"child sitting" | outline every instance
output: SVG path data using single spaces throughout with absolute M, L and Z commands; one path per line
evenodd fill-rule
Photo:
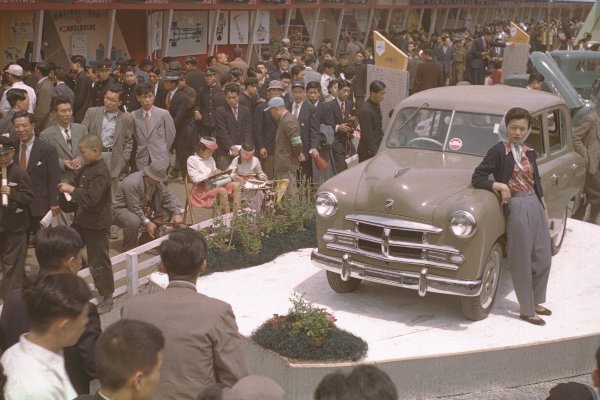
M 257 179 L 263 181 L 269 180 L 267 176 L 263 171 L 259 160 L 255 155 L 255 149 L 253 145 L 245 142 L 241 147 L 239 156 L 233 159 L 229 167 L 232 171 L 231 175 L 233 179 L 242 183 L 248 179 Z
M 216 164 L 212 154 L 218 147 L 215 139 L 211 137 L 202 137 L 196 148 L 195 154 L 188 157 L 187 162 L 188 174 L 188 178 L 194 185 L 190 193 L 190 202 L 193 207 L 206 208 L 212 207 L 217 197 L 223 213 L 229 213 L 229 203 L 228 196 L 233 194 L 234 210 L 240 207 L 240 184 L 237 182 L 230 182 L 225 185 L 211 188 L 207 180 L 223 172 L 216 168 Z

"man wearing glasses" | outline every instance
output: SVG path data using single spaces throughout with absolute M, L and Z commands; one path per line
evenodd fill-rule
M 115 84 L 115 86 L 109 87 L 104 98 L 104 107 L 93 107 L 88 110 L 82 123 L 86 126 L 89 133 L 97 135 L 101 137 L 103 146 L 102 152 L 104 160 L 111 173 L 111 190 L 113 201 L 117 190 L 121 171 L 130 158 L 132 147 L 132 138 L 135 131 L 133 119 L 128 113 L 123 112 L 118 108 L 122 105 L 123 88 Z

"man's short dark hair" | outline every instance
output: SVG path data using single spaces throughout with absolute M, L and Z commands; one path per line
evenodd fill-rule
M 15 107 L 18 101 L 24 101 L 27 97 L 27 92 L 25 89 L 17 88 L 12 88 L 6 91 L 6 98 L 11 108 Z
M 263 61 L 259 61 L 261 60 L 257 61 L 255 64 L 255 67 L 259 68 L 257 67 L 260 65 L 266 66 L 266 63 Z
M 14 113 L 11 119 L 11 121 L 13 124 L 14 126 L 14 122 L 17 118 L 21 118 L 25 117 L 28 118 L 28 119 L 30 123 L 34 123 L 34 121 L 33 114 L 30 113 L 26 111 L 18 111 Z
M 239 58 L 237 57 L 241 58 L 243 54 L 243 50 L 241 48 L 237 47 L 233 49 L 233 51 L 234 57 Z
M 534 71 L 529 75 L 528 84 L 530 84 L 536 82 L 543 83 L 545 79 L 543 75 L 538 72 Z
M 121 389 L 132 375 L 138 371 L 148 374 L 157 366 L 159 353 L 164 349 L 165 339 L 159 328 L 146 322 L 136 320 L 122 319 L 111 325 L 101 334 L 96 343 L 94 355 L 95 355 L 96 376 L 99 380 L 102 388 L 113 390 Z
M 298 75 L 301 71 L 305 70 L 305 67 L 302 65 L 294 65 L 290 70 L 290 74 L 292 78 Z
M 86 65 L 86 58 L 81 55 L 75 55 L 71 57 L 71 61 L 72 63 L 76 63 L 80 65 L 83 69 Z
M 65 96 L 58 96 L 54 98 L 53 98 L 51 102 L 51 109 L 56 112 L 57 110 L 59 105 L 64 104 L 68 104 L 72 106 L 72 102 L 71 102 L 70 98 L 69 98 Z
M 154 95 L 154 86 L 148 83 L 141 83 L 136 86 L 136 95 L 139 96 L 150 94 Z
M 334 61 L 330 59 L 327 59 L 323 61 L 323 68 L 326 69 L 331 68 L 335 68 L 336 64 L 335 61 Z
M 57 81 L 65 82 L 68 76 L 68 72 L 66 68 L 61 67 L 57 67 L 55 70 L 55 76 L 57 80 Z
M 327 87 L 330 92 L 331 88 L 335 85 L 338 85 L 338 90 L 339 88 L 339 84 L 341 82 L 337 79 L 332 79 L 328 82 Z
M 325 375 L 316 388 L 314 394 L 314 400 L 344 400 L 352 398 L 349 388 L 347 378 L 342 372 L 336 372 Z
M 107 92 L 109 92 L 109 91 L 118 95 L 120 101 L 122 98 L 124 92 L 123 87 L 119 84 L 115 84 L 108 87 Z
M 349 374 L 348 379 L 351 393 L 359 394 L 358 397 L 364 400 L 397 400 L 398 396 L 397 389 L 387 373 L 372 365 L 362 365 L 357 367 Z
M 347 87 L 351 88 L 351 83 L 349 81 L 345 80 L 339 80 L 338 83 L 338 90 L 342 90 L 340 89 Z
M 239 96 L 240 92 L 240 88 L 239 84 L 235 83 L 228 83 L 224 88 L 224 92 L 225 94 L 230 93 L 237 93 Z
M 35 254 L 39 264 L 41 273 L 50 273 L 58 271 L 63 263 L 70 258 L 75 256 L 80 252 L 83 247 L 83 242 L 81 237 L 75 229 L 67 226 L 59 225 L 59 226 L 40 229 L 36 234 L 35 249 Z
M 161 73 L 160 68 L 156 67 L 154 67 L 147 72 L 149 73 L 153 73 L 158 76 L 160 77 Z
M 378 93 L 385 89 L 386 89 L 386 84 L 379 80 L 375 80 L 371 82 L 369 86 L 369 91 L 373 93 Z
M 36 64 L 35 69 L 36 69 L 40 72 L 43 77 L 47 77 L 50 72 L 51 72 L 52 68 L 48 63 L 44 62 L 40 62 Z
M 31 284 L 23 289 L 23 299 L 30 324 L 32 330 L 39 333 L 46 333 L 53 321 L 62 318 L 74 319 L 78 317 L 92 296 L 91 292 L 84 280 L 78 276 L 69 272 L 42 275 Z
M 526 119 L 528 122 L 528 126 L 531 127 L 532 119 L 532 117 L 530 113 L 526 110 L 522 108 L 516 107 L 511 109 L 505 114 L 505 124 L 508 125 L 512 120 L 521 119 Z
M 185 62 L 187 64 L 194 65 L 192 66 L 197 66 L 198 62 L 197 62 L 196 58 L 192 57 L 186 57 Z
M 311 81 L 306 84 L 306 88 L 307 92 L 309 89 L 317 89 L 320 91 L 321 91 L 321 87 L 320 82 L 316 81 Z
M 286 79 L 290 79 L 290 80 L 292 79 L 292 75 L 290 73 L 286 72 L 282 72 L 280 75 L 280 80 Z
M 159 249 L 162 263 L 168 275 L 188 277 L 198 275 L 201 264 L 206 260 L 207 252 L 207 245 L 206 240 L 202 234 L 190 228 L 178 230 L 171 233 L 168 238 L 161 243 Z
M 304 60 L 305 65 L 311 67 L 314 65 L 315 61 L 315 56 L 311 54 L 308 55 L 307 54 Z

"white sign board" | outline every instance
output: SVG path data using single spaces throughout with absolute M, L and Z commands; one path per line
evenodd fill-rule
M 253 33 L 253 40 L 255 44 L 268 44 L 270 40 L 270 11 L 260 11 L 260 9 L 257 13 L 258 22 L 257 20 L 256 30 Z
M 230 44 L 249 44 L 249 11 L 230 11 Z
M 369 91 L 368 89 L 371 82 L 375 80 L 381 80 L 386 86 L 386 93 L 383 102 L 380 104 L 382 116 L 383 130 L 386 131 L 389 120 L 389 114 L 396 106 L 400 102 L 408 96 L 409 76 L 409 72 L 390 68 L 372 65 L 368 65 L 367 72 L 367 96 Z
M 229 11 L 220 11 L 217 20 L 216 15 L 217 11 L 209 11 L 209 18 L 211 25 L 216 21 L 215 44 L 220 45 L 229 44 Z
M 155 12 L 150 14 L 148 18 L 148 35 L 150 47 L 149 50 L 151 52 L 162 49 L 163 33 L 163 12 Z
M 71 45 L 70 47 L 71 51 L 70 55 L 83 55 L 87 60 L 88 56 L 88 38 L 86 33 L 73 33 L 71 40 Z
M 527 71 L 527 64 L 529 59 L 530 49 L 530 44 L 516 44 L 507 45 L 504 49 L 502 67 L 502 76 L 501 81 L 504 82 L 505 77 L 514 74 L 525 74 Z
M 168 44 L 168 56 L 181 56 L 199 54 L 205 54 L 207 50 L 208 12 L 204 11 L 174 11 L 171 26 L 169 29 Z

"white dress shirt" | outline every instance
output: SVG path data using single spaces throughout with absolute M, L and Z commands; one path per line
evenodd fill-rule
M 25 334 L 20 337 L 20 341 L 11 347 L 5 352 L 0 360 L 4 368 L 4 372 L 7 377 L 7 382 L 5 388 L 5 400 L 33 399 L 38 400 L 71 400 L 78 396 L 69 379 L 64 366 L 64 358 L 62 353 L 55 353 L 29 341 Z
M 29 107 L 28 112 L 33 115 L 36 103 L 36 97 L 35 90 L 21 81 L 17 81 L 6 91 L 4 92 L 0 101 L 0 113 L 4 115 L 11 109 L 10 105 L 6 97 L 6 92 L 13 88 L 17 88 L 26 90 L 28 95 L 29 101 Z

